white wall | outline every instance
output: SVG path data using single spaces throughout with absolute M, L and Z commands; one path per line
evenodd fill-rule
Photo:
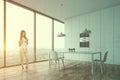
M 100 51 L 104 52 L 107 51 L 109 52 L 107 60 L 107 63 L 114 64 L 120 64 L 120 59 L 119 61 L 120 55 L 120 6 L 117 6 L 115 7 L 104 9 L 91 13 L 78 16 L 67 19 L 66 18 L 65 25 L 65 32 L 67 36 L 65 38 L 65 49 L 68 50 L 68 48 L 75 48 L 77 52 L 78 51 Z M 79 45 L 79 36 L 80 32 L 81 32 L 86 28 L 92 31 L 92 33 L 90 35 L 90 47 L 88 48 L 80 48 Z M 68 59 L 82 60 L 89 61 L 90 59 L 90 57 L 88 55 L 87 57 L 84 55 L 67 54 L 65 57 Z

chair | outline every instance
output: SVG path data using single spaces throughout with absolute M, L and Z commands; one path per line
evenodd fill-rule
M 55 66 L 58 65 L 59 69 L 60 72 L 60 59 L 62 62 L 64 68 L 64 52 L 62 55 L 60 52 L 58 56 L 58 53 L 55 51 L 50 51 L 49 54 L 49 68 L 51 68 L 51 66 L 55 61 Z
M 105 63 L 107 59 L 108 51 L 106 51 L 104 55 L 102 60 L 98 59 L 95 59 L 94 61 L 95 65 L 96 63 L 100 63 L 101 72 L 103 75 L 104 71 L 104 64 L 105 66 L 104 62 Z

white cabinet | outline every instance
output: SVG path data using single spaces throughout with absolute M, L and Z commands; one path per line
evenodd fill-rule
M 114 8 L 114 38 L 113 36 L 114 40 L 114 60 L 115 64 L 119 64 L 120 66 L 120 6 L 118 6 Z
M 114 59 L 113 46 L 113 29 L 114 25 L 113 27 L 114 23 L 114 17 L 112 16 L 114 16 L 113 12 L 114 14 L 114 9 L 112 8 L 107 8 L 109 9 L 102 10 L 101 13 L 101 51 L 106 52 L 104 51 L 108 51 L 107 63 L 113 64 L 114 63 Z

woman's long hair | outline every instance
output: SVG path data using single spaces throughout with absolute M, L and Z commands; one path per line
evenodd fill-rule
M 26 36 L 26 32 L 23 30 L 21 30 L 20 35 L 19 46 L 19 48 L 22 44 L 21 40 L 22 42 L 22 38 L 25 38 L 27 40 L 27 44 L 28 44 L 28 40 Z M 23 32 L 25 35 L 23 37 Z
M 20 40 L 22 40 L 23 36 L 26 40 L 28 40 L 26 36 L 26 34 L 25 30 L 21 30 L 20 36 Z M 25 33 L 25 36 L 21 35 L 24 33 Z

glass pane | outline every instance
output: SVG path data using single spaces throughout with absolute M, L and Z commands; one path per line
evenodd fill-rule
M 44 16 L 37 14 L 36 17 L 36 51 L 37 55 L 36 53 L 37 57 L 36 55 L 37 59 L 36 57 L 37 61 L 45 60 L 48 59 L 48 53 L 51 49 L 52 45 L 52 19 L 50 19 Z
M 34 35 L 33 31 L 35 30 L 33 30 L 34 20 L 33 22 L 34 18 L 34 13 L 30 11 L 15 5 L 9 3 L 5 4 L 7 5 L 6 10 L 7 8 L 7 15 L 6 13 L 7 19 L 6 25 L 7 23 L 6 32 L 6 57 L 7 65 L 11 65 L 20 64 L 20 54 L 19 49 L 18 42 L 20 38 L 20 34 L 21 30 L 25 30 L 26 31 L 26 35 L 29 41 L 28 48 L 28 52 L 29 62 L 33 62 L 34 60 L 33 45 L 33 41 L 34 43 L 33 39 Z
M 61 33 L 61 31 L 64 35 L 64 24 L 57 21 L 54 21 L 54 49 L 57 51 L 61 51 L 62 50 L 63 52 L 64 46 L 65 48 L 64 41 L 65 37 L 58 37 L 57 35 Z
M 0 1 L 0 66 L 1 68 L 4 64 L 2 63 L 4 63 L 3 52 L 3 42 L 4 44 L 3 39 L 3 30 L 4 32 L 3 27 L 3 20 L 4 22 L 3 18 L 4 14 L 3 16 L 3 7 L 4 9 L 3 5 L 3 1 L 1 0 Z

